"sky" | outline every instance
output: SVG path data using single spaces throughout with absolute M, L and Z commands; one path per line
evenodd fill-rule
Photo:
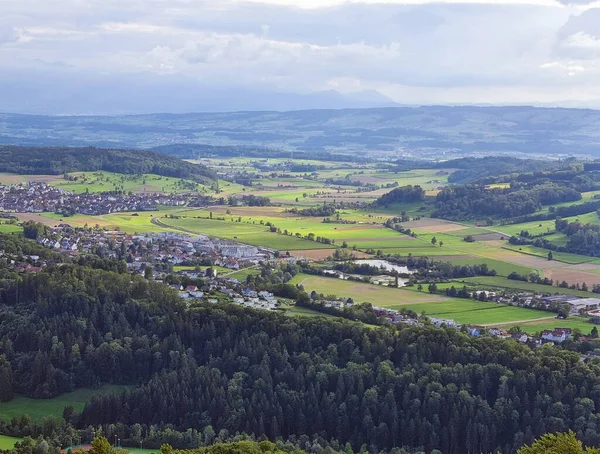
M 600 107 L 600 1 L 572 0 L 447 0 L 434 2 L 423 0 L 67 0 L 0 0 L 0 110 L 40 110 L 42 99 L 46 111 L 70 109 L 76 103 L 89 98 L 90 108 L 103 96 L 106 102 L 138 102 L 146 110 L 155 105 L 164 110 L 181 111 L 185 104 L 177 105 L 189 93 L 243 93 L 245 89 L 263 93 L 289 93 L 304 94 L 335 90 L 348 96 L 364 91 L 376 91 L 400 104 L 523 104 Z M 149 93 L 161 102 L 147 104 Z

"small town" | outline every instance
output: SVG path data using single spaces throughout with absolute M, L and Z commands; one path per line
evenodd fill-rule
M 40 182 L 32 182 L 12 185 L 0 186 L 0 212 L 9 213 L 32 213 L 53 212 L 66 217 L 76 214 L 95 215 L 102 215 L 120 212 L 155 211 L 158 206 L 194 206 L 205 203 L 205 198 L 197 195 L 149 193 L 119 193 L 107 192 L 78 194 Z

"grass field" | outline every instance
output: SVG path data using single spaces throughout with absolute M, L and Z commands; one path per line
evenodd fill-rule
M 518 321 L 522 321 L 551 318 L 554 316 L 552 313 L 530 309 L 510 306 L 503 304 L 488 302 L 481 302 L 473 300 L 455 298 L 450 301 L 404 305 L 394 305 L 389 307 L 396 309 L 405 308 L 434 317 L 452 319 L 459 323 L 465 323 L 479 325 L 488 325 L 493 326 L 504 323 L 515 323 Z
M 199 192 L 206 193 L 211 192 L 208 188 L 192 181 L 152 174 L 134 175 L 119 174 L 105 171 L 98 171 L 94 172 L 75 172 L 68 175 L 74 180 L 67 180 L 60 176 L 55 180 L 50 182 L 51 185 L 59 187 L 72 192 L 81 193 L 88 191 L 93 192 L 115 191 L 118 190 L 136 192 L 140 193 L 147 192 L 173 193 L 192 192 Z
M 14 447 L 15 443 L 22 441 L 22 439 L 21 438 L 11 437 L 3 435 L 0 435 L 0 450 L 10 450 Z
M 333 315 L 326 314 L 306 308 L 297 306 L 290 306 L 285 309 L 289 311 L 289 315 L 305 317 L 317 317 L 334 318 L 338 318 Z
M 487 264 L 490 270 L 495 270 L 499 276 L 507 276 L 512 272 L 516 272 L 523 275 L 529 274 L 532 270 L 531 268 L 506 262 L 499 260 L 482 257 L 478 257 L 476 258 L 454 258 L 450 260 L 453 265 L 461 266 Z
M 352 298 L 356 303 L 367 302 L 371 302 L 372 304 L 384 307 L 392 305 L 442 301 L 447 298 L 430 294 L 425 292 L 421 293 L 405 289 L 401 289 L 333 278 L 300 274 L 295 276 L 291 283 L 303 285 L 305 290 L 309 293 L 314 290 L 325 295 L 336 295 L 337 297 Z
M 558 287 L 519 281 L 509 280 L 499 276 L 495 277 L 482 276 L 480 277 L 471 277 L 452 281 L 462 285 L 467 284 L 483 285 L 489 287 L 496 287 L 500 288 L 521 290 L 533 292 L 553 294 L 563 294 L 584 297 L 588 298 L 593 297 L 592 293 L 576 290 L 567 289 Z
M 241 282 L 245 282 L 248 275 L 258 275 L 260 274 L 260 270 L 256 268 L 247 268 L 228 275 L 227 277 L 236 279 Z
M 554 260 L 570 264 L 594 263 L 599 261 L 596 258 L 563 252 L 552 251 L 553 259 Z M 514 251 L 529 255 L 545 258 L 548 257 L 549 250 L 544 248 L 540 248 L 530 245 L 524 245 L 520 246 L 512 245 L 508 244 L 505 248 Z
M 589 334 L 594 326 L 594 325 L 590 323 L 583 317 L 576 316 L 574 317 L 570 317 L 565 320 L 559 320 L 553 317 L 553 318 L 545 320 L 532 321 L 515 323 L 513 322 L 499 326 L 507 330 L 512 326 L 518 326 L 525 332 L 532 334 L 537 333 L 543 330 L 552 330 L 559 327 L 564 328 L 579 329 L 585 335 Z
M 0 403 L 0 419 L 9 420 L 14 417 L 25 415 L 29 415 L 34 422 L 40 422 L 44 417 L 53 415 L 59 420 L 62 416 L 63 407 L 71 405 L 77 411 L 81 411 L 86 402 L 90 400 L 93 395 L 117 393 L 127 388 L 125 386 L 111 385 L 104 385 L 99 390 L 83 389 L 79 389 L 51 399 L 34 399 L 22 396 L 17 396 L 10 401 Z

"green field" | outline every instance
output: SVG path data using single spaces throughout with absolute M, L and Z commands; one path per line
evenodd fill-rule
M 532 334 L 537 333 L 543 330 L 552 330 L 556 328 L 565 328 L 578 329 L 585 335 L 589 334 L 594 326 L 583 317 L 576 316 L 563 320 L 559 320 L 554 318 L 546 320 L 512 323 L 500 326 L 505 329 L 506 329 L 512 326 L 518 326 L 525 332 Z
M 10 450 L 14 447 L 15 443 L 22 441 L 22 439 L 21 438 L 11 437 L 3 435 L 0 435 L 0 450 Z
M 18 417 L 24 415 L 28 415 L 36 422 L 40 422 L 45 416 L 54 416 L 59 420 L 62 416 L 63 407 L 71 405 L 77 411 L 81 411 L 86 403 L 95 395 L 117 393 L 127 388 L 126 386 L 112 385 L 104 385 L 99 390 L 83 389 L 79 389 L 51 399 L 37 399 L 21 396 L 17 396 L 8 402 L 0 402 L 0 419 L 9 420 L 14 417 Z
M 148 192 L 173 193 L 196 192 L 206 193 L 213 192 L 208 188 L 192 181 L 152 174 L 136 175 L 129 175 L 103 171 L 97 171 L 95 172 L 73 172 L 68 175 L 74 180 L 67 180 L 58 175 L 55 180 L 49 181 L 51 185 L 62 188 L 75 193 L 115 191 L 119 190 L 129 192 L 135 192 L 139 193 Z
M 259 275 L 260 273 L 260 269 L 256 268 L 246 268 L 233 273 L 228 275 L 227 277 L 236 279 L 241 282 L 245 282 L 248 275 Z
M 461 279 L 457 279 L 453 281 L 455 286 L 472 284 L 489 287 L 496 287 L 500 288 L 521 290 L 533 292 L 553 294 L 563 294 L 584 297 L 588 298 L 593 296 L 593 294 L 579 290 L 574 290 L 551 286 L 520 281 L 510 280 L 499 276 L 495 277 L 481 276 L 479 277 L 472 277 Z
M 459 266 L 487 264 L 490 270 L 495 270 L 499 276 L 507 276 L 512 272 L 516 272 L 523 275 L 526 275 L 533 271 L 532 269 L 521 265 L 518 265 L 503 261 L 484 257 L 479 257 L 475 258 L 454 258 L 450 260 L 451 264 Z
M 461 324 L 465 323 L 469 324 L 494 326 L 495 324 L 510 323 L 515 323 L 516 321 L 529 320 L 543 318 L 551 318 L 555 315 L 548 312 L 518 307 L 514 307 L 504 304 L 488 302 L 481 302 L 473 300 L 455 298 L 450 301 L 431 303 L 404 305 L 398 305 L 388 306 L 394 309 L 398 309 L 405 308 L 434 317 L 452 319 Z
M 357 303 L 366 302 L 370 302 L 375 305 L 386 307 L 392 305 L 442 301 L 447 300 L 447 298 L 425 292 L 420 293 L 415 291 L 404 289 L 400 289 L 372 284 L 326 277 L 298 274 L 294 278 L 290 283 L 303 285 L 305 290 L 309 293 L 314 290 L 327 296 L 334 295 L 338 297 L 351 298 Z
M 552 251 L 553 259 L 554 260 L 570 264 L 595 263 L 600 263 L 600 260 L 592 257 L 563 252 Z M 549 249 L 541 248 L 530 245 L 524 245 L 520 246 L 514 245 L 508 245 L 504 248 L 514 251 L 525 254 L 544 258 L 548 258 Z

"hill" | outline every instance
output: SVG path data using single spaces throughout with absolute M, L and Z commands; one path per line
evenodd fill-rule
M 600 155 L 600 111 L 579 109 L 520 107 L 432 106 L 415 107 L 386 107 L 363 109 L 277 111 L 103 116 L 51 116 L 0 114 L 0 135 L 4 143 L 36 145 L 106 146 L 150 148 L 172 144 L 269 147 L 278 150 L 295 150 L 299 152 L 340 152 L 364 156 L 365 152 L 388 157 L 410 157 L 422 159 L 447 159 L 457 156 L 473 156 L 479 154 L 507 154 L 537 156 Z
M 171 156 L 152 151 L 105 149 L 91 147 L 81 148 L 57 147 L 34 147 L 0 146 L 0 172 L 4 172 L 20 174 L 53 175 L 81 171 L 106 171 L 125 174 L 155 174 L 164 176 L 189 179 L 202 183 L 208 183 L 216 179 L 216 173 L 204 166 L 186 162 Z

